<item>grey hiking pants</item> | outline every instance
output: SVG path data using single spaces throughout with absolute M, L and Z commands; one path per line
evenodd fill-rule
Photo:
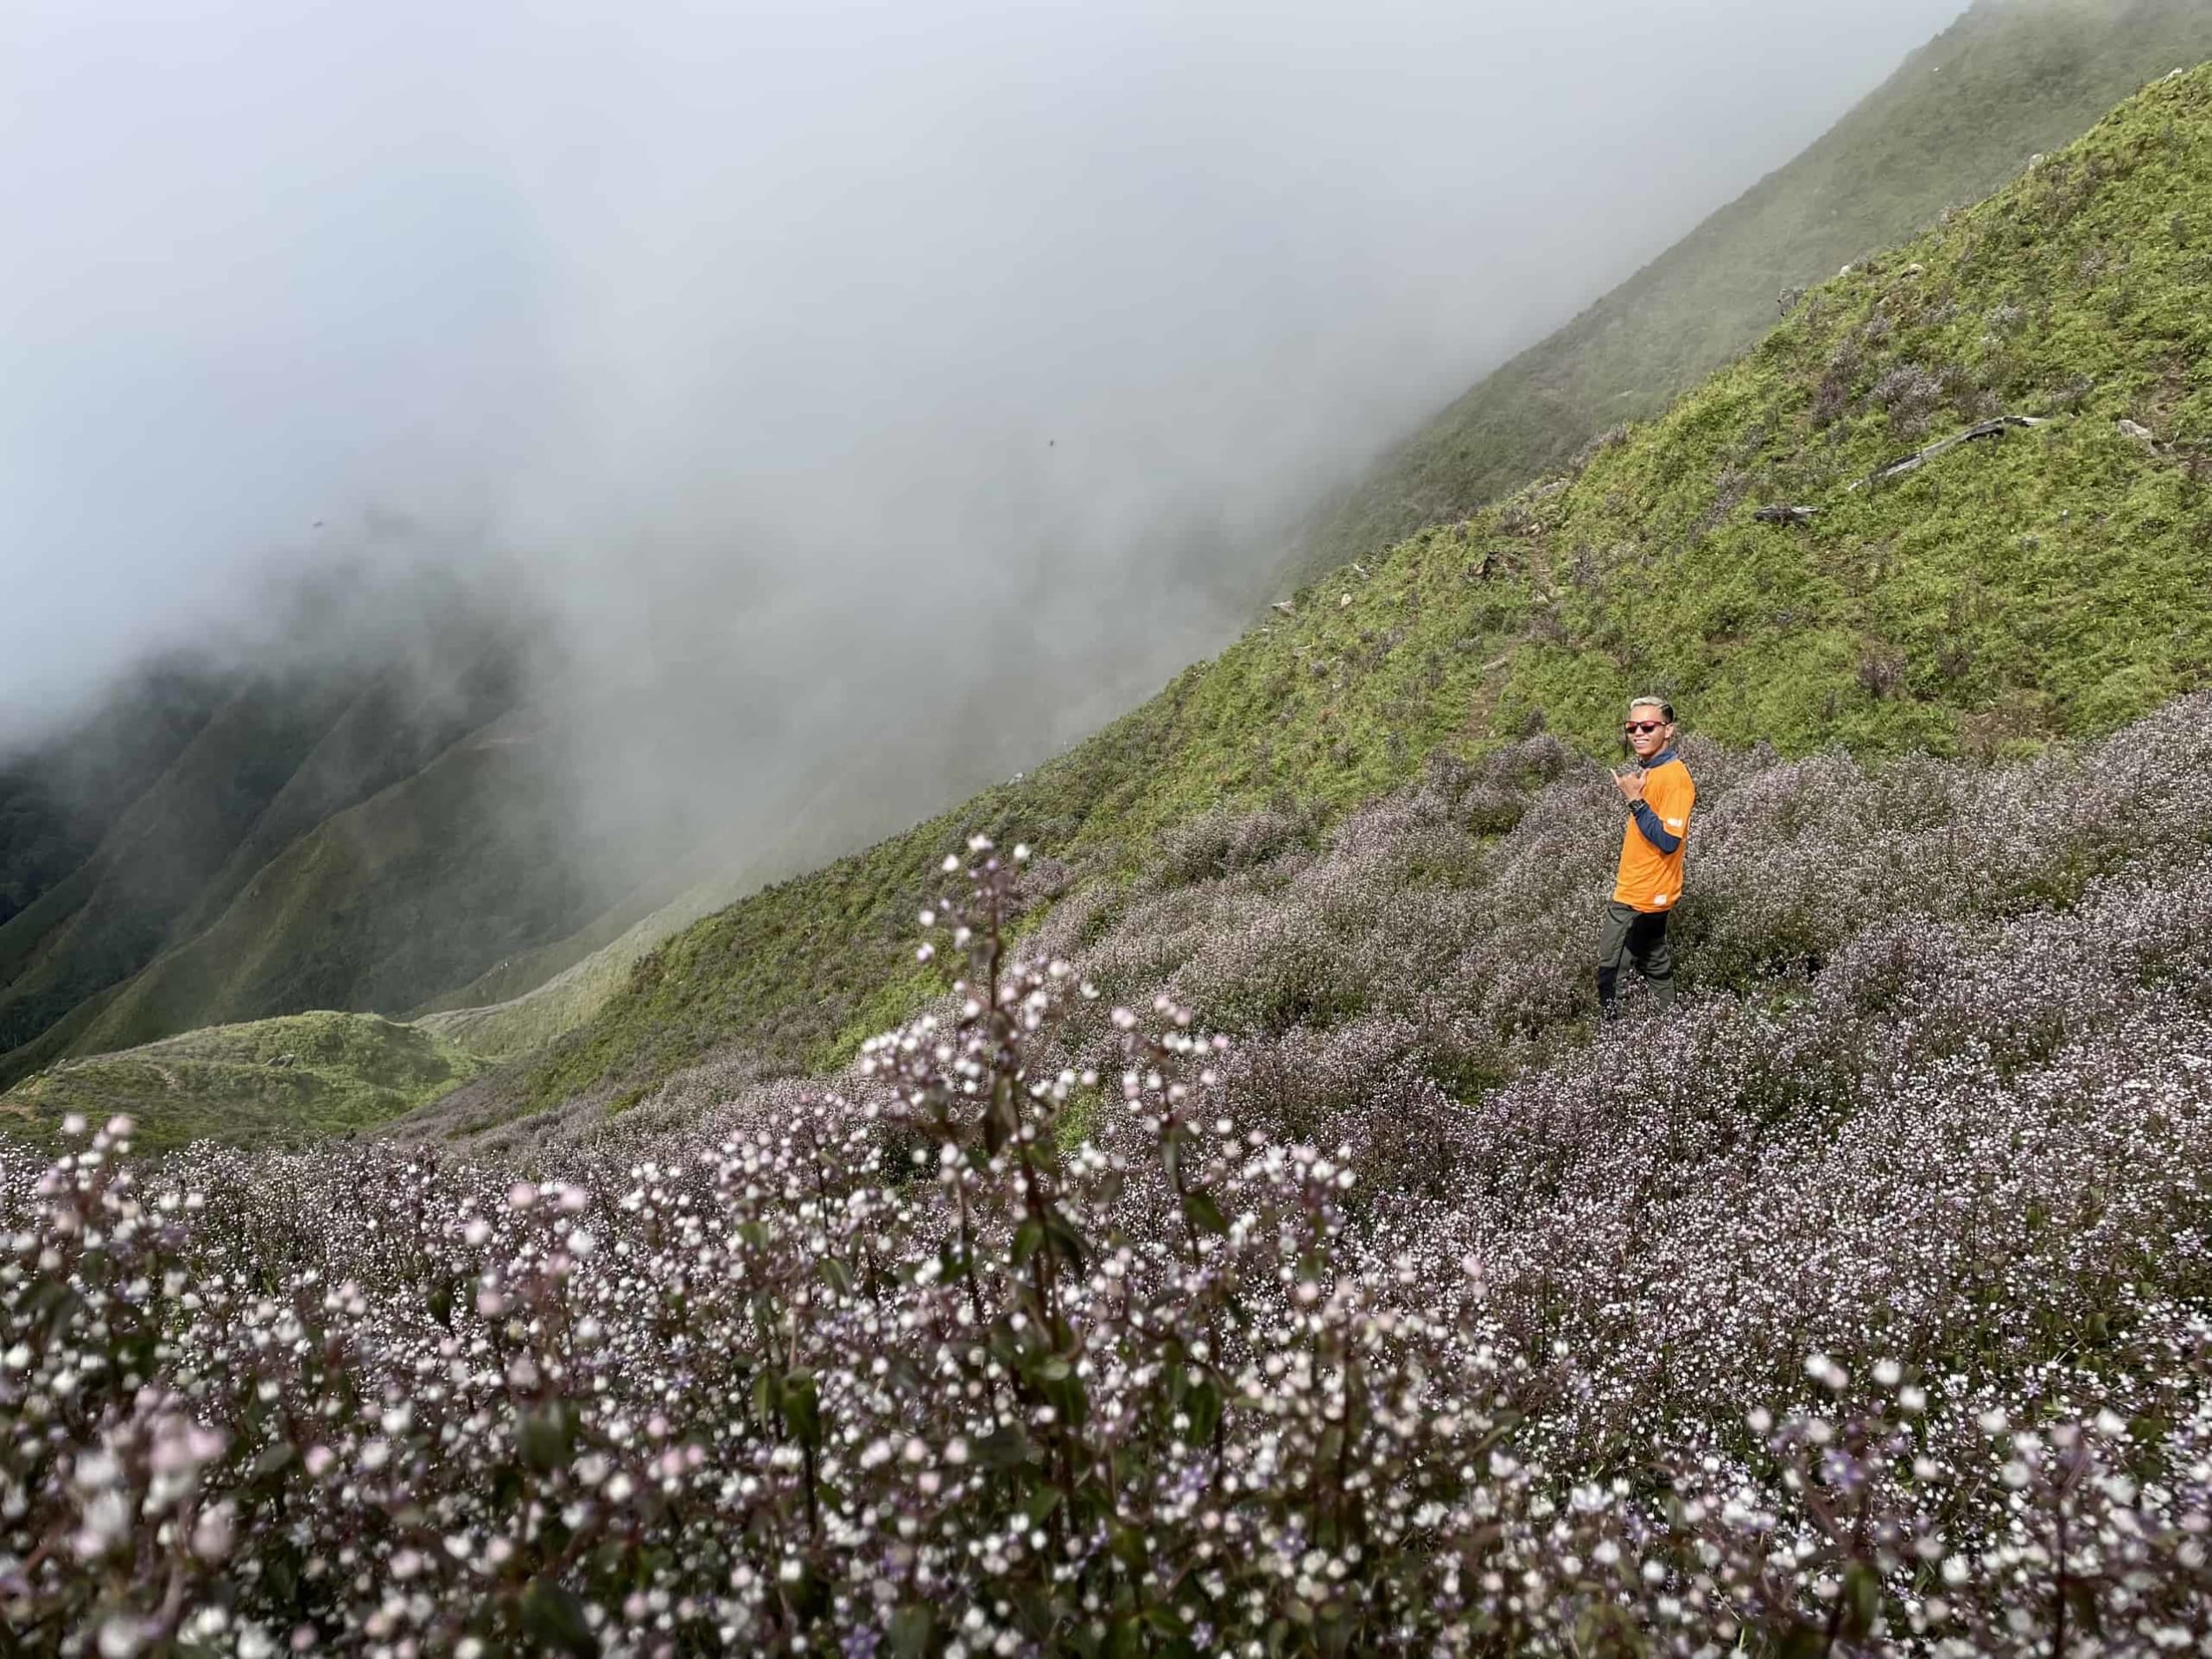
M 1608 900 L 1605 906 L 1597 977 L 1602 1016 L 1610 1020 L 1618 1014 L 1618 981 L 1623 966 L 1630 963 L 1649 984 L 1658 1013 L 1670 1013 L 1675 999 L 1673 965 L 1666 936 L 1671 912 L 1642 912 L 1618 900 Z

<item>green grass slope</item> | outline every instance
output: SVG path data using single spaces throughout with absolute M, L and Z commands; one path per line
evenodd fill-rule
M 880 833 L 885 826 L 878 772 L 870 766 L 853 766 L 825 777 L 791 810 L 780 831 L 749 842 L 737 855 L 720 836 L 713 834 L 682 856 L 651 861 L 651 877 L 623 902 L 565 938 L 503 958 L 479 978 L 410 1012 L 407 1017 L 458 1038 L 477 1052 L 505 1058 L 543 1046 L 588 1019 L 620 989 L 636 963 L 664 940 L 768 883 L 814 869 Z M 939 798 L 957 798 L 959 786 L 947 784 Z
M 62 1055 L 132 1046 L 184 1030 L 315 1008 L 410 1009 L 574 931 L 654 866 L 652 849 L 607 848 L 608 834 L 579 830 L 563 788 L 573 756 L 522 709 L 531 625 L 518 600 L 419 572 L 388 582 L 364 569 L 341 567 L 271 590 L 269 637 L 157 661 L 112 687 L 66 725 L 0 758 L 0 1088 Z
M 171 1033 L 304 1007 L 408 1007 L 425 988 L 466 982 L 505 954 L 570 931 L 600 906 L 597 893 L 570 869 L 563 799 L 543 754 L 544 735 L 518 717 L 473 734 L 410 778 L 322 822 L 260 870 L 211 926 L 156 961 L 105 1005 L 69 1045 L 77 1055 L 133 1046 Z
M 139 1042 L 194 1026 L 308 1007 L 497 1006 L 471 1027 L 505 1052 L 594 1012 L 677 916 L 640 920 L 689 877 L 659 881 L 642 904 L 592 918 L 563 861 L 512 826 L 546 803 L 524 767 L 437 760 L 512 704 L 511 618 L 489 616 L 466 594 L 446 595 L 378 645 L 359 638 L 359 594 L 346 577 L 303 603 L 296 661 L 321 665 L 260 681 L 184 667 L 115 699 L 83 733 L 0 766 L 0 1084 L 62 1053 Z M 1346 500 L 1317 543 L 1322 563 L 1382 546 L 1424 523 L 1456 521 L 1629 415 L 1647 415 L 1751 341 L 1772 317 L 1776 291 L 1922 226 L 2076 132 L 2145 75 L 2212 54 L 2212 8 L 2197 0 L 1983 0 L 1820 142 L 1579 320 L 1478 386 Z M 1103 798 L 1050 810 L 1051 821 L 1088 846 L 1115 842 L 1264 777 L 1327 802 L 1357 798 L 1434 741 L 1435 686 L 1400 684 L 1391 710 L 1318 711 L 1253 736 L 1223 677 L 1185 682 L 1061 776 L 1084 775 Z M 1574 699 L 1586 661 L 1484 690 L 1518 707 Z M 1209 758 L 1172 785 L 1136 781 L 1115 755 L 1184 749 Z M 1301 701 L 1365 670 L 1357 638 L 1322 670 L 1300 663 Z M 1510 589 L 1499 588 L 1452 647 L 1516 628 Z M 817 1010 L 795 1050 L 828 1052 Z M 1821 648 L 1851 656 L 1866 643 L 1827 638 Z M 1432 671 L 1457 684 L 1466 663 Z M 2050 723 L 2028 708 L 2003 718 Z
M 1570 324 L 1490 375 L 1378 466 L 1322 522 L 1306 560 L 1309 574 L 1386 546 L 1425 525 L 1454 520 L 1567 460 L 1595 435 L 1623 422 L 1644 419 L 1745 348 L 1777 320 L 1777 296 L 1932 226 L 1943 210 L 1981 198 L 2038 153 L 2070 143 L 2121 98 L 2153 76 L 2212 57 L 2212 8 L 2197 0 L 1982 0 L 1796 160 L 1770 175 Z
M 0 1054 L 29 1040 L 79 1002 L 125 978 L 156 954 L 194 898 L 229 861 L 259 817 L 343 712 L 356 690 L 342 677 L 287 674 L 256 677 L 241 685 L 200 728 L 151 787 L 124 808 L 86 864 L 0 925 Z
M 1753 352 L 1580 467 L 1310 587 L 1279 615 L 1065 757 L 911 831 L 712 915 L 642 958 L 604 1008 L 529 1065 L 493 1083 L 480 1122 L 582 1094 L 620 1103 L 722 1045 L 791 1069 L 830 1065 L 922 994 L 906 944 L 938 859 L 964 834 L 1021 835 L 1073 864 L 1067 879 L 1109 879 L 1144 860 L 1160 832 L 1215 807 L 1288 803 L 1338 810 L 1404 780 L 1434 751 L 1475 752 L 1544 722 L 1595 749 L 1609 743 L 1622 696 L 1657 686 L 1704 732 L 1797 753 L 1841 741 L 1874 757 L 1915 748 L 1998 754 L 2104 731 L 2212 676 L 2212 67 L 2157 83 L 1993 199 L 1816 290 Z M 2004 413 L 2046 423 L 1956 448 L 1893 481 L 1853 488 L 1898 456 Z M 1755 513 L 1777 505 L 1817 508 L 1806 524 L 1764 524 Z
M 0 1056 L 88 1021 L 86 1012 L 174 943 L 200 932 L 270 861 L 324 819 L 406 778 L 513 701 L 512 653 L 474 634 L 446 642 L 445 661 L 367 666 L 340 652 L 327 663 L 248 671 L 187 664 L 129 681 L 94 707 L 88 719 L 10 763 L 6 775 L 23 804 L 49 803 L 46 824 L 20 817 L 0 826 L 0 858 L 32 867 L 63 802 L 80 835 L 99 825 L 98 844 L 69 874 L 42 881 L 0 926 Z M 22 1071 L 21 1059 L 0 1058 L 0 1081 Z M 226 690 L 212 708 L 203 708 L 216 686 Z
M 131 802 L 154 785 L 234 690 L 225 677 L 188 659 L 158 658 L 143 665 L 56 731 L 0 760 L 0 925 L 3 925 L 81 868 L 94 854 L 105 830 Z
M 671 935 L 733 901 L 740 889 L 729 880 L 697 883 L 674 899 L 620 925 L 638 907 L 626 905 L 559 943 L 512 957 L 459 992 L 410 1015 L 412 1022 L 448 1037 L 486 1057 L 503 1059 L 533 1052 L 585 1022 L 620 990 L 635 963 Z M 498 987 L 527 987 L 494 1001 L 485 995 Z
M 315 1008 L 406 1010 L 570 933 L 603 908 L 624 868 L 621 850 L 585 847 L 563 788 L 569 753 L 519 707 L 523 658 L 518 622 L 443 588 L 405 597 L 396 614 L 353 624 L 345 580 L 301 598 L 302 625 L 259 670 L 192 665 L 144 676 L 115 691 L 85 720 L 0 767 L 0 859 L 13 906 L 0 924 L 0 1087 L 60 1057 L 134 1046 L 183 1031 Z M 95 851 L 63 869 L 97 827 Z M 633 880 L 651 849 L 628 858 Z
M 215 922 L 246 883 L 289 847 L 330 818 L 414 776 L 467 736 L 516 707 L 520 696 L 518 653 L 509 642 L 476 638 L 438 642 L 414 654 L 421 660 L 386 668 L 372 676 L 264 808 L 224 868 L 201 888 L 173 936 L 188 938 Z
M 485 1062 L 450 1039 L 374 1016 L 318 1012 L 200 1031 L 117 1053 L 63 1062 L 0 1096 L 0 1127 L 39 1138 L 52 1135 L 70 1113 L 96 1122 L 119 1111 L 139 1119 L 138 1144 L 155 1149 L 201 1138 L 256 1144 L 297 1144 L 371 1126 L 436 1098 L 474 1076 Z

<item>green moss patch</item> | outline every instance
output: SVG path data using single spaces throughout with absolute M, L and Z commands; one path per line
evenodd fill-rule
M 111 1054 L 61 1062 L 0 1096 L 0 1130 L 46 1138 L 73 1112 L 96 1122 L 119 1112 L 137 1119 L 140 1147 L 158 1149 L 203 1139 L 255 1145 L 296 1145 L 374 1125 L 446 1094 L 483 1071 L 486 1062 L 444 1037 L 373 1015 L 318 1012 L 203 1030 Z

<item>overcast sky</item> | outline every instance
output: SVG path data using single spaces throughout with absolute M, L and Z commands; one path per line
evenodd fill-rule
M 647 706 L 702 663 L 767 779 L 838 747 L 925 669 L 927 694 L 899 697 L 890 723 L 968 715 L 1021 749 L 1063 740 L 1233 632 L 1286 524 L 1326 484 L 1794 154 L 1961 9 L 1959 0 L 1126 0 L 1122 3 L 563 3 L 559 0 L 127 6 L 111 0 L 10 0 L 0 30 L 0 550 L 10 624 L 0 658 L 0 705 L 17 728 L 136 652 L 254 611 L 262 570 L 360 548 L 371 511 L 442 557 L 497 549 L 540 576 L 584 646 L 576 672 Z M 994 630 L 988 653 L 958 643 L 957 624 L 982 616 Z

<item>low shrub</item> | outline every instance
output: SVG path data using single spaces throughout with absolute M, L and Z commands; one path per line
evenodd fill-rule
M 1776 1014 L 1720 1000 L 1661 1036 L 1537 1068 L 1471 1109 L 1362 1083 L 1418 1050 L 1401 1027 L 1370 1021 L 1243 1054 L 1171 998 L 1109 1009 L 1076 964 L 1009 946 L 1010 863 L 979 841 L 931 925 L 958 973 L 950 1004 L 870 1044 L 838 1092 L 764 1083 L 683 1128 L 615 1125 L 538 1178 L 396 1147 L 255 1158 L 207 1148 L 142 1165 L 120 1121 L 52 1166 L 1 1155 L 0 1605 L 18 1648 L 65 1653 L 655 1654 L 723 1649 L 855 1654 L 2152 1652 L 2202 1641 L 2210 1620 L 2203 1274 L 2212 1027 L 2100 988 L 2079 995 L 2089 1040 L 2057 1047 L 2032 1018 L 2011 1073 L 1951 1044 L 1928 1064 L 1911 1030 L 1821 1049 L 1891 966 L 1879 940 L 1840 954 L 1805 1006 Z M 1436 1193 L 1400 1179 L 1371 1195 L 1345 1157 L 1248 1122 L 1316 1085 L 1329 1113 L 1379 1118 L 1374 1158 L 1406 1170 L 1395 1119 L 1434 1140 Z M 2161 889 L 2103 888 L 2042 944 L 2081 957 L 2135 929 L 2138 983 L 2175 957 L 2140 920 Z M 1960 935 L 1970 1012 L 2019 1004 L 2037 969 Z M 1758 1078 L 1834 1076 L 1850 1052 L 1878 1064 L 1826 1115 L 1778 1104 Z M 1058 1065 L 1071 1040 L 1097 1046 L 1095 1065 Z
M 620 1116 L 501 1126 L 498 1157 L 393 1146 L 134 1157 L 120 1120 L 61 1158 L 0 1148 L 0 1611 L 19 1649 L 50 1653 L 674 1654 L 715 1648 L 850 1653 L 2110 1653 L 2172 1650 L 2209 1633 L 2207 1306 L 2212 1303 L 2212 859 L 2202 824 L 2203 700 L 2188 700 L 2080 756 L 1999 769 L 1687 749 L 1702 791 L 1683 941 L 1695 983 L 1680 1017 L 1586 1041 L 1588 930 L 1619 828 L 1602 770 L 1535 748 L 1485 771 L 1446 766 L 1341 824 L 1320 847 L 1102 903 L 1075 891 L 1016 944 L 1032 883 L 978 840 L 927 919 L 952 988 L 830 1085 L 772 1076 L 741 1054 L 683 1077 Z M 1515 801 L 1509 830 L 1483 828 L 1497 791 Z

